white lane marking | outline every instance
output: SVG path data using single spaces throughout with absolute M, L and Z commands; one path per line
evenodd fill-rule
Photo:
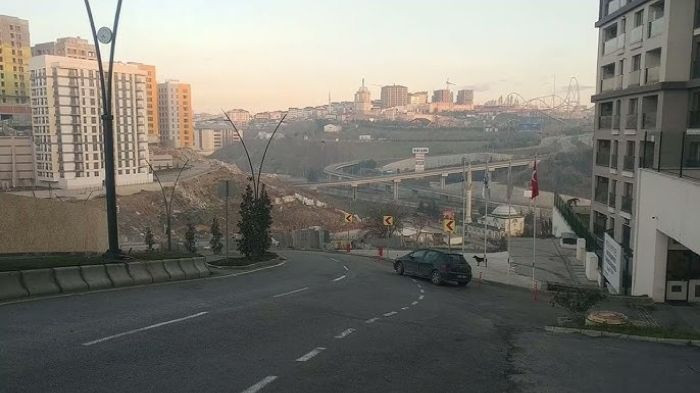
M 343 268 L 344 266 L 345 271 L 349 271 L 349 268 L 348 267 L 344 265 Z
M 348 328 L 339 334 L 335 336 L 335 338 L 340 339 L 344 338 L 354 332 L 356 330 L 353 328 Z
M 401 310 L 407 310 L 410 308 L 408 307 L 402 307 Z
M 393 311 L 391 312 L 390 312 L 383 314 L 385 317 L 389 317 L 397 314 L 397 312 Z
M 421 284 L 417 284 L 418 288 L 422 288 Z
M 209 312 L 202 312 L 191 315 L 185 317 L 159 323 L 136 329 L 120 333 L 102 338 L 84 343 L 81 345 L 85 346 L 89 346 L 106 341 L 117 338 L 148 330 L 163 326 L 174 323 L 180 322 L 207 314 Z
M 317 347 L 313 349 L 313 350 L 306 354 L 296 359 L 296 361 L 301 362 L 305 362 L 309 360 L 317 355 L 321 352 L 327 348 L 321 347 Z
M 331 260 L 337 262 L 341 262 L 339 260 L 331 257 L 328 258 L 331 259 Z
M 244 391 L 241 393 L 255 393 L 259 391 L 264 387 L 272 382 L 277 379 L 277 376 L 267 376 L 261 380 Z
M 341 280 L 347 277 L 345 276 L 347 275 L 343 275 L 341 276 L 336 278 L 332 280 L 332 281 L 336 282 Z
M 306 287 L 302 288 L 279 294 L 272 296 L 275 298 L 281 297 L 293 294 L 304 291 L 309 289 L 309 287 Z
M 420 293 L 424 293 L 426 292 L 422 289 L 421 288 Z
M 281 262 L 281 263 L 269 266 L 254 269 L 238 273 L 230 274 L 223 275 L 214 277 L 209 277 L 209 279 L 223 279 L 227 278 L 240 276 L 248 274 L 259 271 L 273 268 L 281 266 L 287 263 L 286 262 L 286 261 Z
M 423 300 L 424 299 L 424 295 L 420 295 L 419 298 L 419 300 Z
M 365 323 L 373 323 L 378 320 L 380 319 L 377 317 L 373 317 L 375 318 L 371 318 L 365 321 Z
M 418 301 L 413 301 L 411 304 L 415 306 L 416 305 L 418 304 Z
M 412 278 L 412 281 L 415 283 L 417 283 L 417 280 Z

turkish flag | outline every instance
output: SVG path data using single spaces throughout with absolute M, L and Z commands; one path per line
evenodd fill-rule
M 537 160 L 535 160 L 533 166 L 533 170 L 530 184 L 531 192 L 531 199 L 532 199 L 536 198 L 539 194 L 539 189 L 537 173 Z

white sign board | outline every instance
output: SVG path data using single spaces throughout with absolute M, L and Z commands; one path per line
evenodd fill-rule
M 603 263 L 603 275 L 610 285 L 613 293 L 619 293 L 621 284 L 621 272 L 622 268 L 621 264 L 622 260 L 622 247 L 607 233 L 605 233 L 604 238 Z
M 415 154 L 429 154 L 429 148 L 427 147 L 415 147 L 412 149 L 412 153 Z

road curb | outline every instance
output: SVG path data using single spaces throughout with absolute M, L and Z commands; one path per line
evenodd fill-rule
M 681 346 L 691 346 L 700 347 L 700 340 L 690 339 L 680 339 L 633 335 L 589 329 L 574 328 L 570 328 L 554 326 L 545 326 L 544 328 L 547 332 L 562 334 L 581 334 L 590 337 L 603 337 L 616 338 L 637 341 L 641 341 Z

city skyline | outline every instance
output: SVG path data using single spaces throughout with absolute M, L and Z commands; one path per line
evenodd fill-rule
M 379 98 L 379 85 L 404 84 L 412 91 L 431 91 L 444 88 L 447 77 L 454 83 L 453 89 L 474 88 L 477 104 L 515 91 L 526 97 L 551 95 L 555 76 L 558 90 L 563 96 L 570 77 L 577 77 L 581 86 L 581 103 L 588 103 L 595 77 L 596 30 L 590 22 L 598 14 L 595 2 L 578 4 L 544 1 L 536 5 L 507 0 L 485 4 L 470 1 L 457 4 L 447 1 L 432 3 L 430 8 L 415 4 L 357 2 L 329 5 L 311 0 L 288 4 L 273 0 L 254 5 L 237 2 L 214 1 L 205 9 L 188 0 L 172 1 L 168 10 L 151 3 L 124 3 L 115 57 L 120 61 L 153 64 L 158 68 L 158 80 L 177 79 L 191 83 L 195 112 L 216 112 L 222 108 L 244 108 L 253 112 L 319 105 L 327 103 L 329 92 L 333 101 L 351 101 L 364 76 L 374 99 Z M 59 4 L 41 0 L 42 13 L 36 13 L 36 4 L 6 4 L 3 13 L 29 20 L 32 45 L 68 36 L 91 37 L 82 2 Z M 113 14 L 114 1 L 93 4 L 97 25 L 109 25 Z

